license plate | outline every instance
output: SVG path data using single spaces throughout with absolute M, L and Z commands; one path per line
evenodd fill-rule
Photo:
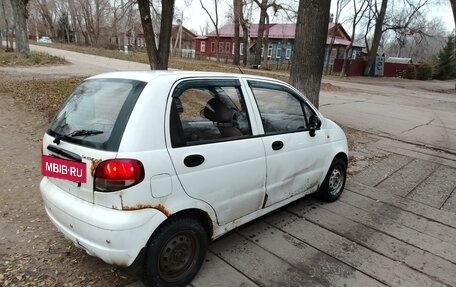
M 43 176 L 53 177 L 70 181 L 77 183 L 84 183 L 87 181 L 86 168 L 86 164 L 84 163 L 53 157 L 43 155 L 42 158 L 41 170 Z

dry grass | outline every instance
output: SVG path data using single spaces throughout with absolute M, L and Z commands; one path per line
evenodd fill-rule
M 22 80 L 0 78 L 0 85 L 2 88 L 2 93 L 6 93 L 12 96 L 16 102 L 27 110 L 40 112 L 44 117 L 48 121 L 54 116 L 64 101 L 70 93 L 84 78 L 72 78 L 53 80 Z
M 0 67 L 23 66 L 49 65 L 54 65 L 65 64 L 69 63 L 65 59 L 55 56 L 50 55 L 46 53 L 40 52 L 31 52 L 28 57 L 21 58 L 17 58 L 14 52 L 5 52 L 4 50 L 0 50 Z

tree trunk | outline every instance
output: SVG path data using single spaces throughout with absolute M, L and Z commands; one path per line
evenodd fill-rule
M 169 55 L 171 43 L 170 43 L 175 0 L 162 0 L 161 23 L 158 50 L 157 48 L 154 29 L 152 24 L 152 20 L 150 12 L 150 0 L 138 0 L 138 4 L 146 45 L 147 52 L 151 69 L 154 70 L 166 70 L 168 67 Z
M 146 47 L 150 65 L 151 70 L 156 70 L 158 61 L 158 52 L 155 40 L 155 35 L 153 27 L 152 22 L 150 11 L 150 4 L 149 0 L 138 0 L 138 6 L 140 14 L 141 20 L 142 25 L 144 33 Z
M 168 68 L 169 57 L 170 49 L 170 42 L 172 31 L 172 25 L 174 13 L 174 8 L 175 0 L 161 0 L 162 4 L 161 23 L 159 40 L 158 57 L 157 70 L 167 70 Z
M 243 45 L 242 56 L 243 66 L 246 67 L 248 63 L 248 42 L 249 32 L 247 24 L 244 18 L 241 20 L 241 24 L 243 32 Z
M 325 46 L 327 37 L 328 25 L 330 10 L 330 0 L 300 0 L 299 3 L 297 23 L 296 25 L 294 53 L 290 73 L 290 83 L 299 90 L 312 102 L 314 106 L 318 108 L 319 104 L 319 94 L 323 68 Z
M 0 0 L 0 5 L 1 15 L 3 18 L 5 22 L 6 28 L 6 35 L 8 32 L 8 21 L 7 21 L 5 9 L 3 0 Z M 0 48 L 3 48 L 3 31 L 0 31 Z M 8 38 L 6 38 L 7 46 L 8 49 Z
M 260 5 L 257 1 L 257 4 L 259 4 L 260 12 L 260 16 L 258 28 L 258 35 L 256 45 L 254 61 L 253 65 L 260 65 L 261 63 L 261 49 L 264 41 L 263 40 L 264 30 L 268 28 L 266 26 L 265 28 L 265 23 L 268 5 L 268 0 L 262 0 Z
M 234 20 L 234 50 L 233 61 L 233 65 L 239 65 L 240 61 L 240 16 L 242 13 L 242 0 L 233 0 Z
M 388 0 L 382 0 L 381 8 L 377 20 L 376 18 L 376 23 L 374 31 L 374 35 L 371 47 L 368 56 L 368 60 L 364 71 L 364 75 L 367 76 L 373 76 L 374 74 L 374 65 L 377 54 L 378 49 L 381 39 L 383 32 L 383 25 L 387 7 Z
M 16 56 L 20 58 L 22 57 L 26 57 L 30 54 L 30 50 L 28 40 L 27 22 L 28 14 L 27 8 L 28 0 L 10 0 L 12 7 L 15 24 L 16 46 Z
M 262 69 L 268 70 L 269 69 L 268 60 L 268 55 L 269 37 L 269 29 L 265 29 L 265 34 L 263 38 L 264 47 L 263 50 L 263 64 Z M 269 18 L 268 14 L 266 14 L 265 21 L 266 26 L 269 26 Z

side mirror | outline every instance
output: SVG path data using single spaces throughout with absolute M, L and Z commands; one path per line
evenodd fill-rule
M 314 137 L 315 135 L 315 131 L 321 127 L 321 120 L 316 115 L 312 115 L 309 120 L 309 133 L 311 137 Z

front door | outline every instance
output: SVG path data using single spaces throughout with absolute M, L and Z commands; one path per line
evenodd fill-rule
M 198 80 L 194 79 L 182 82 L 176 86 L 173 96 L 170 100 L 170 142 L 168 146 L 169 152 L 179 179 L 185 191 L 189 196 L 205 201 L 215 210 L 219 224 L 222 225 L 262 208 L 265 192 L 266 171 L 265 154 L 261 138 L 253 138 L 252 133 L 252 128 L 249 116 L 250 110 L 247 106 L 238 80 Z
M 267 180 L 266 185 L 267 199 L 266 206 L 268 206 L 310 189 L 316 189 L 324 172 L 324 154 L 323 150 L 325 139 L 324 131 L 318 129 L 312 137 L 308 129 L 310 117 L 318 114 L 297 93 L 282 85 L 267 83 L 259 81 L 249 81 L 249 85 L 257 103 L 264 130 L 263 142 L 266 153 L 267 167 Z

